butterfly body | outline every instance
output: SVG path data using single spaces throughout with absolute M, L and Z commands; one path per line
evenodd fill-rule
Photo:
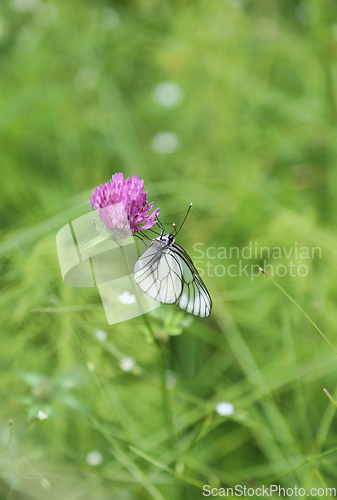
M 183 248 L 175 242 L 175 235 L 164 230 L 158 238 L 151 240 L 150 244 L 136 262 L 134 268 L 134 278 L 141 290 L 152 298 L 166 304 L 174 304 L 191 314 L 205 318 L 209 316 L 212 308 L 212 301 L 207 289 L 194 265 L 192 260 Z

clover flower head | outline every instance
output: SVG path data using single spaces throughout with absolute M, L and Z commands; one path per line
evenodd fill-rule
M 123 239 L 130 234 L 135 235 L 139 230 L 146 229 L 150 229 L 156 222 L 156 218 L 159 212 L 159 207 L 150 214 L 154 202 L 147 203 L 148 196 L 146 191 L 144 191 L 144 181 L 140 179 L 137 175 L 124 179 L 124 175 L 120 172 L 113 175 L 110 181 L 95 188 L 88 202 L 92 208 L 99 211 L 100 221 L 95 224 L 101 232 L 109 234 L 110 237 Z

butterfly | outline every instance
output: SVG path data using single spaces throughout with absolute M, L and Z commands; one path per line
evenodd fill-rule
M 212 301 L 209 293 L 192 260 L 188 254 L 175 240 L 176 236 L 182 227 L 186 219 L 192 204 L 191 204 L 183 221 L 178 231 L 174 234 L 167 231 L 161 223 L 157 220 L 159 226 L 162 231 L 157 238 L 153 239 L 149 238 L 151 242 L 147 248 L 134 264 L 134 277 L 135 281 L 142 291 L 152 298 L 165 304 L 174 304 L 191 314 L 202 318 L 206 318 L 210 315 L 212 307 Z M 141 236 L 145 236 L 143 232 Z

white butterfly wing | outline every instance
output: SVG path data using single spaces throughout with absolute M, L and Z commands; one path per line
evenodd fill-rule
M 172 247 L 172 250 L 179 259 L 183 268 L 183 273 L 182 277 L 183 281 L 182 293 L 176 302 L 176 305 L 189 313 L 202 318 L 206 318 L 210 315 L 212 307 L 212 301 L 207 289 L 187 252 L 175 242 Z
M 154 299 L 166 304 L 175 304 L 182 309 L 193 315 L 205 318 L 209 316 L 211 312 L 212 304 L 211 298 L 206 288 L 191 259 L 182 247 L 174 243 L 170 245 L 160 240 L 154 240 L 137 261 L 134 268 L 134 277 L 136 282 L 144 292 Z
M 174 304 L 182 293 L 182 282 L 181 280 L 182 270 L 178 260 L 170 254 L 169 249 L 165 243 L 155 239 L 136 262 L 134 269 L 134 278 L 141 290 L 154 299 L 167 304 Z

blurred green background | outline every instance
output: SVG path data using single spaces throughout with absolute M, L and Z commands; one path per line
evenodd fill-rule
M 294 305 L 265 277 L 206 276 L 207 259 L 198 265 L 215 304 L 209 320 L 182 317 L 174 306 L 163 306 L 148 318 L 159 338 L 167 360 L 167 383 L 174 421 L 175 443 L 171 442 L 164 424 L 157 347 L 150 343 L 141 317 L 109 327 L 96 289 L 69 288 L 61 279 L 54 236 L 63 225 L 91 210 L 87 202 L 92 190 L 116 172 L 143 177 L 150 200 L 160 207 L 163 223 L 180 222 L 191 200 L 194 207 L 177 241 L 196 259 L 195 242 L 214 247 L 278 246 L 287 248 L 321 247 L 321 259 L 290 258 L 295 266 L 307 265 L 308 275 L 276 277 L 337 347 L 337 201 L 337 6 L 334 0 L 184 0 L 84 1 L 2 0 L 0 7 L 1 252 L 0 417 L 0 499 L 14 500 L 43 499 L 194 500 L 203 497 L 202 490 L 188 481 L 228 488 L 240 484 L 254 488 L 272 483 L 287 488 L 336 488 L 337 446 L 335 407 L 323 392 L 324 386 L 334 395 L 337 371 L 336 354 Z M 157 466 L 133 452 L 129 444 L 158 462 Z M 284 256 L 266 261 L 274 266 L 290 263 Z M 251 265 L 263 265 L 264 256 L 243 261 Z M 227 266 L 237 262 L 216 258 L 210 263 Z M 9 443 L 9 419 L 13 421 L 14 435 Z

